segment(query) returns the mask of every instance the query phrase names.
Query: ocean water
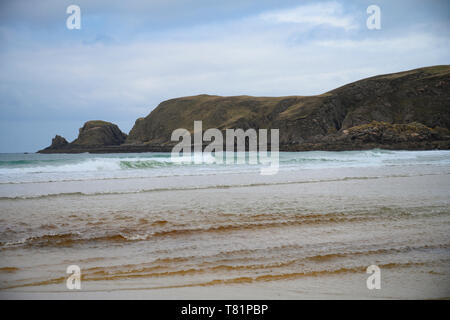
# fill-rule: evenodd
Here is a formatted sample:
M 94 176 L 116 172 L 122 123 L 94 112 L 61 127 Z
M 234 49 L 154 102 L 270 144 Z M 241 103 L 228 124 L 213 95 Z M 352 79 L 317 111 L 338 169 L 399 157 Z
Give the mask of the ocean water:
M 342 152 L 280 152 L 278 173 L 269 177 L 260 174 L 261 165 L 239 164 L 216 164 L 210 155 L 201 165 L 170 160 L 170 153 L 45 155 L 37 154 L 0 154 L 0 292 L 4 298 L 13 293 L 33 292 L 40 295 L 49 292 L 68 293 L 66 267 L 73 264 L 80 266 L 82 273 L 82 292 L 122 292 L 133 290 L 151 292 L 154 298 L 161 290 L 170 289 L 183 299 L 183 288 L 207 288 L 206 298 L 219 297 L 222 290 L 242 292 L 242 298 L 251 298 L 263 291 L 266 298 L 333 297 L 434 298 L 450 297 L 450 151 L 402 151 L 370 150 Z M 366 289 L 366 268 L 374 263 L 383 273 L 382 290 Z

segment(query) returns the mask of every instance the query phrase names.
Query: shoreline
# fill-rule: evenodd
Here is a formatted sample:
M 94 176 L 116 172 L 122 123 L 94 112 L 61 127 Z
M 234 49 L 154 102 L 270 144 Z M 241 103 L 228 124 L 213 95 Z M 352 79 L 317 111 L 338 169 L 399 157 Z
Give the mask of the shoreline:
M 300 145 L 281 145 L 279 148 L 279 152 L 296 152 L 319 151 L 363 151 L 376 149 L 398 151 L 417 151 L 440 150 L 450 150 L 450 140 L 442 140 L 430 142 L 428 141 L 421 143 L 408 143 L 386 144 L 373 143 L 351 144 L 334 145 L 330 144 L 317 144 L 307 143 Z M 58 149 L 45 149 L 37 151 L 36 153 L 45 154 L 60 154 L 64 153 L 68 154 L 87 153 L 99 154 L 116 153 L 134 153 L 157 152 L 171 152 L 175 145 L 121 145 L 119 146 L 105 146 L 78 148 L 69 146 Z M 270 150 L 270 146 L 269 144 L 268 150 Z M 203 146 L 203 150 L 206 146 L 206 145 Z

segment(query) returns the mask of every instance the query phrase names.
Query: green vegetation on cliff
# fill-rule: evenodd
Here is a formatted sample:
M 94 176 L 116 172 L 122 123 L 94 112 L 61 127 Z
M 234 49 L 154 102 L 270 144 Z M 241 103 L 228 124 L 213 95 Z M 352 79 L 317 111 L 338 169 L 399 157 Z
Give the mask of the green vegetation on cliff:
M 420 123 L 429 128 L 450 128 L 450 66 L 436 66 L 387 75 L 378 76 L 358 81 L 317 96 L 261 97 L 240 96 L 226 97 L 203 95 L 173 99 L 163 102 L 145 118 L 137 120 L 127 139 L 127 143 L 141 143 L 159 144 L 170 143 L 171 132 L 178 127 L 193 130 L 193 120 L 203 120 L 203 128 L 217 128 L 221 129 L 232 128 L 280 128 L 280 146 L 293 146 L 305 143 L 315 143 L 328 142 L 329 135 L 342 134 L 343 130 L 375 121 L 391 124 L 405 124 L 415 122 Z

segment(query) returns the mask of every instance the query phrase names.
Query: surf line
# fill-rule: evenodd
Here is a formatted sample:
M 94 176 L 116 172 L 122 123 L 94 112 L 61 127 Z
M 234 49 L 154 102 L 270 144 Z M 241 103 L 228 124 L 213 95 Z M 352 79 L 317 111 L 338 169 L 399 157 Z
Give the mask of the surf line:
M 242 129 L 225 129 L 226 138 L 225 142 L 226 150 L 225 155 L 226 157 L 225 164 L 242 164 L 246 163 L 247 157 L 246 153 L 247 151 L 246 145 L 248 144 L 248 160 L 249 164 L 259 164 L 263 165 L 260 169 L 261 175 L 273 175 L 277 173 L 279 168 L 279 129 L 270 129 L 270 143 L 268 141 L 268 129 L 259 129 L 258 132 L 254 129 L 250 128 L 245 131 Z M 180 128 L 173 131 L 171 137 L 171 141 L 179 141 L 173 148 L 171 154 L 171 159 L 173 162 L 202 164 L 205 160 L 204 154 L 209 155 L 208 159 L 212 159 L 212 163 L 219 164 L 223 164 L 224 139 L 222 131 L 216 128 L 210 128 L 203 133 L 202 125 L 202 121 L 194 121 L 194 136 L 192 142 L 191 133 L 188 129 Z M 270 153 L 267 151 L 270 144 Z M 210 143 L 204 146 L 204 142 Z M 192 145 L 194 150 L 192 155 Z

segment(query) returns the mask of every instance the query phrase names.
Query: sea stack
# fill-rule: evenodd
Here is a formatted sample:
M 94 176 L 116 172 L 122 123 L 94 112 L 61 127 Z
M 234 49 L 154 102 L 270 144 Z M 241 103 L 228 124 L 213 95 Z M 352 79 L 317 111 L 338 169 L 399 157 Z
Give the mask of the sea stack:
M 117 125 L 109 122 L 98 120 L 92 120 L 87 122 L 80 128 L 78 137 L 72 142 L 68 143 L 66 139 L 58 135 L 53 138 L 52 143 L 49 147 L 39 151 L 39 153 L 68 153 L 91 152 L 97 148 L 109 147 L 114 146 L 119 146 L 125 142 L 127 135 L 121 131 Z

